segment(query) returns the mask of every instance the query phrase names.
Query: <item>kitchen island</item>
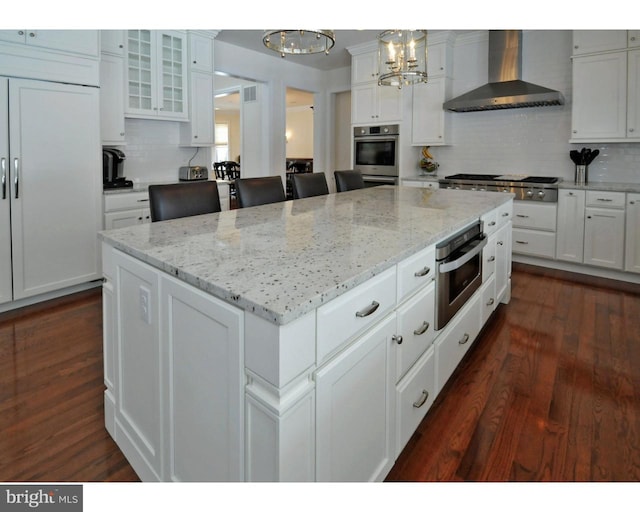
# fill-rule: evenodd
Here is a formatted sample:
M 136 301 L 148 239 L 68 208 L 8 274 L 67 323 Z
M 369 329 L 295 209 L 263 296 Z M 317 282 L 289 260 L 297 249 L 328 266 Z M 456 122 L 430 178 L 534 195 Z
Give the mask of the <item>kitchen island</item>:
M 499 301 L 509 301 L 511 194 L 384 186 L 103 232 L 105 385 L 105 425 L 143 481 L 334 481 L 383 479 L 441 388 Z M 481 218 L 489 239 L 482 287 L 443 330 L 433 330 L 435 244 Z

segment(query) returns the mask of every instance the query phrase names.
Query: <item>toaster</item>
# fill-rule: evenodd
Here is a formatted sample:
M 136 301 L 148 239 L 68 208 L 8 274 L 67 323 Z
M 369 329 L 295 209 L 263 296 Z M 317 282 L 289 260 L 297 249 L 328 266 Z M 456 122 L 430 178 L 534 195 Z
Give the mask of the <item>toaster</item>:
M 208 172 L 207 168 L 200 166 L 185 166 L 179 168 L 179 181 L 187 181 L 208 180 Z

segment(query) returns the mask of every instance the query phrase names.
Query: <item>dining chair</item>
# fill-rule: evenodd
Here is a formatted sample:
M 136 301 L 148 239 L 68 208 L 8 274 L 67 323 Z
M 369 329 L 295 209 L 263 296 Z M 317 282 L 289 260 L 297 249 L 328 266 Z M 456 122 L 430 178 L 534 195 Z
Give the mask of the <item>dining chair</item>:
M 238 204 L 238 208 L 243 208 L 278 202 L 287 200 L 281 178 L 278 176 L 267 176 L 269 177 L 245 178 L 240 178 L 235 180 L 235 184 Z
M 217 212 L 221 212 L 221 206 L 217 184 L 214 180 L 198 182 L 155 185 L 149 186 L 149 197 L 152 222 Z
M 364 183 L 362 175 L 360 171 L 352 170 L 344 170 L 338 171 L 338 170 L 334 172 L 337 192 L 341 192 L 364 188 Z
M 315 173 L 311 173 L 293 174 L 291 177 L 293 192 L 293 199 L 296 199 L 324 195 L 329 193 L 325 175 L 322 171 Z

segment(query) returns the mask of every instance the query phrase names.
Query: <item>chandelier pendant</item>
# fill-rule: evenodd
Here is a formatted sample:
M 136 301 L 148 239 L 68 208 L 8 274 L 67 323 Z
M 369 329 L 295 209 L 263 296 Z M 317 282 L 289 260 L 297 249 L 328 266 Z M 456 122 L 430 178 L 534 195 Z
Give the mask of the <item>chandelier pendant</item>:
M 420 83 L 426 83 L 428 78 L 427 71 L 427 30 L 388 30 L 381 33 L 378 37 L 378 64 L 379 74 L 378 85 L 393 86 L 401 88 L 405 85 L 410 85 Z
M 263 37 L 263 43 L 267 48 L 280 53 L 283 58 L 288 54 L 293 55 L 301 55 L 321 53 L 329 54 L 330 49 L 335 45 L 335 35 L 332 30 L 320 29 L 312 30 L 266 30 Z

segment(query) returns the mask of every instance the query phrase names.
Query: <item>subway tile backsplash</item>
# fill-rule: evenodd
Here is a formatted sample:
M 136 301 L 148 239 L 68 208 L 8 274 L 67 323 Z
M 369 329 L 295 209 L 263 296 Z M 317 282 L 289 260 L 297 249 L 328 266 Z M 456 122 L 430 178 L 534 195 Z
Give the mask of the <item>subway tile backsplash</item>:
M 209 148 L 199 148 L 183 147 L 179 145 L 180 135 L 180 123 L 171 121 L 160 121 L 141 119 L 126 119 L 125 124 L 127 145 L 121 148 L 126 156 L 124 167 L 124 173 L 128 179 L 138 182 L 156 182 L 178 180 L 179 167 L 189 165 L 201 165 L 210 168 L 212 163 L 208 162 Z

